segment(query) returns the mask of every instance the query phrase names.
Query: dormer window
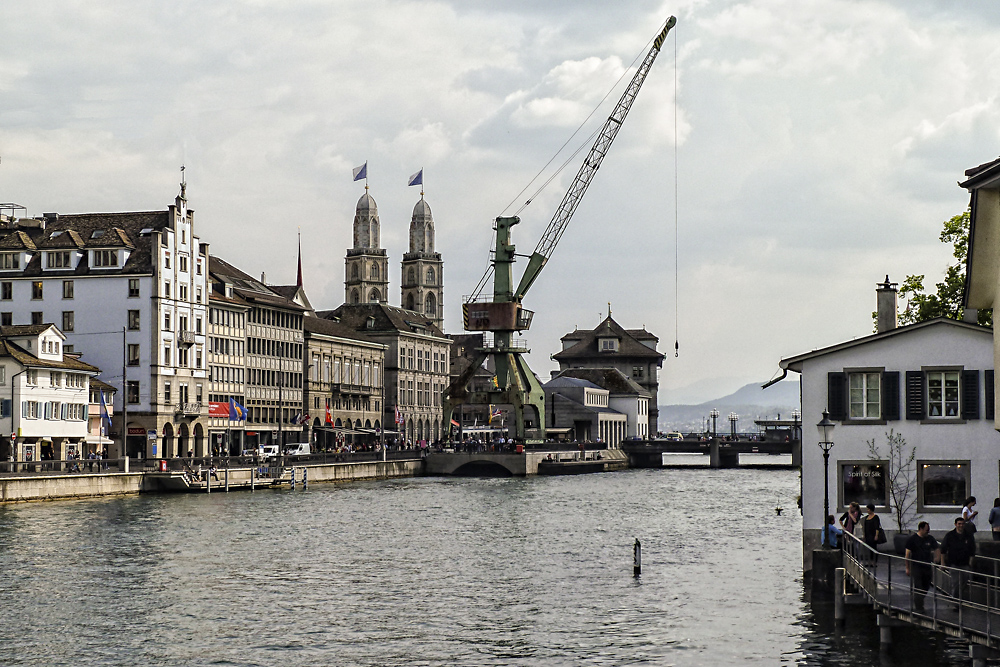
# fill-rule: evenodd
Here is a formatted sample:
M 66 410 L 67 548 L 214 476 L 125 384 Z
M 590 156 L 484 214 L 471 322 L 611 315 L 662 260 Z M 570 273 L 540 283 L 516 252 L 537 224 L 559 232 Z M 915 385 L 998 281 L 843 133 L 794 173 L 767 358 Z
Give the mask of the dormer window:
M 605 339 L 600 339 L 599 344 L 600 342 L 599 348 L 600 352 L 617 352 L 619 342 L 617 338 L 603 338 Z
M 66 268 L 71 268 L 71 260 L 69 251 L 51 251 L 46 253 L 47 255 L 47 268 L 51 269 Z
M 20 269 L 20 253 L 0 253 L 0 270 L 5 270 Z
M 118 267 L 118 250 L 95 250 L 93 253 L 93 267 Z
M 105 234 L 105 230 L 96 230 L 91 233 L 90 239 L 96 239 L 100 238 Z

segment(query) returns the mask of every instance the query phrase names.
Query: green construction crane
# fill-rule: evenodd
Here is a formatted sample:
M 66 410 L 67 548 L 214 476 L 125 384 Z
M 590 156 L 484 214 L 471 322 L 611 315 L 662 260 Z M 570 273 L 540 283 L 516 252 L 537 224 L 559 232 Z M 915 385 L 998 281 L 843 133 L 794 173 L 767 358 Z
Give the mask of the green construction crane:
M 494 290 L 492 297 L 480 297 L 478 292 L 463 303 L 464 328 L 468 331 L 492 332 L 493 340 L 475 351 L 468 368 L 450 384 L 444 398 L 444 424 L 450 424 L 454 407 L 462 404 L 508 404 L 514 407 L 515 437 L 518 441 L 531 442 L 526 436 L 525 408 L 534 408 L 530 426 L 537 431 L 537 440 L 545 440 L 544 391 L 522 356 L 530 351 L 514 339 L 514 333 L 530 328 L 533 312 L 522 307 L 522 300 L 541 272 L 561 238 L 623 123 L 669 31 L 676 23 L 676 17 L 670 17 L 655 39 L 653 45 L 603 127 L 537 245 L 516 288 L 513 279 L 515 247 L 511 241 L 511 228 L 521 221 L 518 217 L 498 217 L 495 221 L 496 242 L 492 260 Z M 495 371 L 495 386 L 484 391 L 468 392 L 467 383 L 488 358 L 492 358 Z

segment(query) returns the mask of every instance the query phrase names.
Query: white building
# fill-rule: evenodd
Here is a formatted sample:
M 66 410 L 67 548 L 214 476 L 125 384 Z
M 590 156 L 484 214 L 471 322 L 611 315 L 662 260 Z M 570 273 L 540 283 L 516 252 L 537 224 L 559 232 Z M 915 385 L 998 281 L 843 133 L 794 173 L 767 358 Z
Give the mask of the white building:
M 564 433 L 571 439 L 582 442 L 599 442 L 610 448 L 617 448 L 628 432 L 628 417 L 611 406 L 610 391 L 589 380 L 561 374 L 543 385 L 546 403 L 546 431 L 554 435 Z
M 569 377 L 587 380 L 608 391 L 607 407 L 625 416 L 626 430 L 622 438 L 648 439 L 649 435 L 649 413 L 650 393 L 615 367 L 607 368 L 572 368 L 560 371 L 556 374 L 557 378 Z
M 5 395 L 0 401 L 0 434 L 4 434 L 1 458 L 22 461 L 47 459 L 66 460 L 68 453 L 78 457 L 85 452 L 89 428 L 90 381 L 100 370 L 66 352 L 65 337 L 53 324 L 0 326 L 0 389 Z
M 824 504 L 824 462 L 817 426 L 827 409 L 833 423 L 828 475 L 830 513 L 839 518 L 851 501 L 875 504 L 888 535 L 896 530 L 894 514 L 890 510 L 887 451 L 888 431 L 905 438 L 904 454 L 914 450 L 915 513 L 907 526 L 914 530 L 919 519 L 929 521 L 932 531 L 950 531 L 966 496 L 977 495 L 981 507 L 988 508 L 991 500 L 999 494 L 997 472 L 1000 461 L 1000 435 L 994 429 L 994 385 L 992 329 L 943 317 L 895 329 L 892 317 L 889 326 L 882 332 L 781 360 L 781 368 L 801 374 L 803 555 L 805 570 L 811 569 L 811 550 L 820 546 Z M 868 443 L 873 440 L 883 455 L 872 459 Z
M 207 279 L 208 246 L 195 235 L 194 212 L 188 208 L 183 183 L 175 204 L 162 211 L 63 215 L 47 214 L 42 218 L 18 219 L 5 216 L 0 222 L 0 324 L 36 324 L 46 321 L 60 322 L 69 349 L 84 350 L 87 361 L 104 369 L 106 380 L 121 387 L 117 414 L 127 414 L 127 453 L 132 456 L 168 456 L 193 449 L 198 456 L 206 452 L 207 385 L 206 332 L 208 294 Z M 160 441 L 146 437 L 150 430 L 160 435 Z M 119 443 L 124 429 L 116 422 Z

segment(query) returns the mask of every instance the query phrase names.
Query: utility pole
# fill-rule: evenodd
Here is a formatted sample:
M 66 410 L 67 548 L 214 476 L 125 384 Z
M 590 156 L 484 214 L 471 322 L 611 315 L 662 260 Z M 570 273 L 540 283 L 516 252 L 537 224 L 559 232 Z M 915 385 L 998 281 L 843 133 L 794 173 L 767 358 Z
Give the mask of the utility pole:
M 128 400 L 127 381 L 127 348 L 126 335 L 127 327 L 123 327 L 122 331 L 123 339 L 123 343 L 122 406 L 121 450 L 119 453 L 119 458 L 124 458 L 127 454 L 127 404 Z

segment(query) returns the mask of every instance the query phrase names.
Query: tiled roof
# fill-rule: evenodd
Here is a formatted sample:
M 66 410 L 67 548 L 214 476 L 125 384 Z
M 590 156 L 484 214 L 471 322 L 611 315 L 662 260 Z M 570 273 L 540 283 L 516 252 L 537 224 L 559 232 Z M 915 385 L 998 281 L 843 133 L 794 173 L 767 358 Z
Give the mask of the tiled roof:
M 42 324 L 18 325 L 10 325 L 0 326 L 0 336 L 9 337 L 30 336 L 39 335 L 55 325 L 51 323 L 44 323 Z
M 317 312 L 317 316 L 326 319 L 335 319 L 360 332 L 380 332 L 395 331 L 446 338 L 432 321 L 420 313 L 380 303 L 366 303 L 364 304 L 344 304 L 332 311 Z M 369 318 L 374 318 L 372 326 L 368 326 Z
M 104 391 L 113 393 L 117 392 L 117 388 L 95 377 L 91 377 L 89 381 L 91 388 L 98 388 Z
M 303 327 L 306 332 L 334 336 L 347 339 L 371 342 L 355 329 L 341 322 L 307 315 L 303 319 Z
M 20 249 L 37 250 L 36 244 L 25 231 L 17 230 L 0 238 L 0 248 L 5 249 Z
M 635 358 L 662 359 L 664 355 L 642 343 L 636 336 L 623 328 L 609 316 L 598 327 L 590 331 L 578 330 L 563 337 L 563 340 L 578 340 L 575 344 L 552 356 L 556 361 L 561 361 L 579 358 L 591 358 L 601 356 L 612 358 Z M 615 338 L 619 340 L 619 349 L 615 352 L 601 352 L 597 343 L 600 338 Z M 646 332 L 642 340 L 657 339 L 653 335 Z
M 0 342 L 0 357 L 7 356 L 12 357 L 22 365 L 28 367 L 36 367 L 66 370 L 74 370 L 99 373 L 101 369 L 85 363 L 71 356 L 64 356 L 61 362 L 52 361 L 40 359 L 9 340 L 3 339 Z
M 576 378 L 588 381 L 614 394 L 628 394 L 649 397 L 649 393 L 639 385 L 616 368 L 572 368 L 561 371 L 555 378 Z

